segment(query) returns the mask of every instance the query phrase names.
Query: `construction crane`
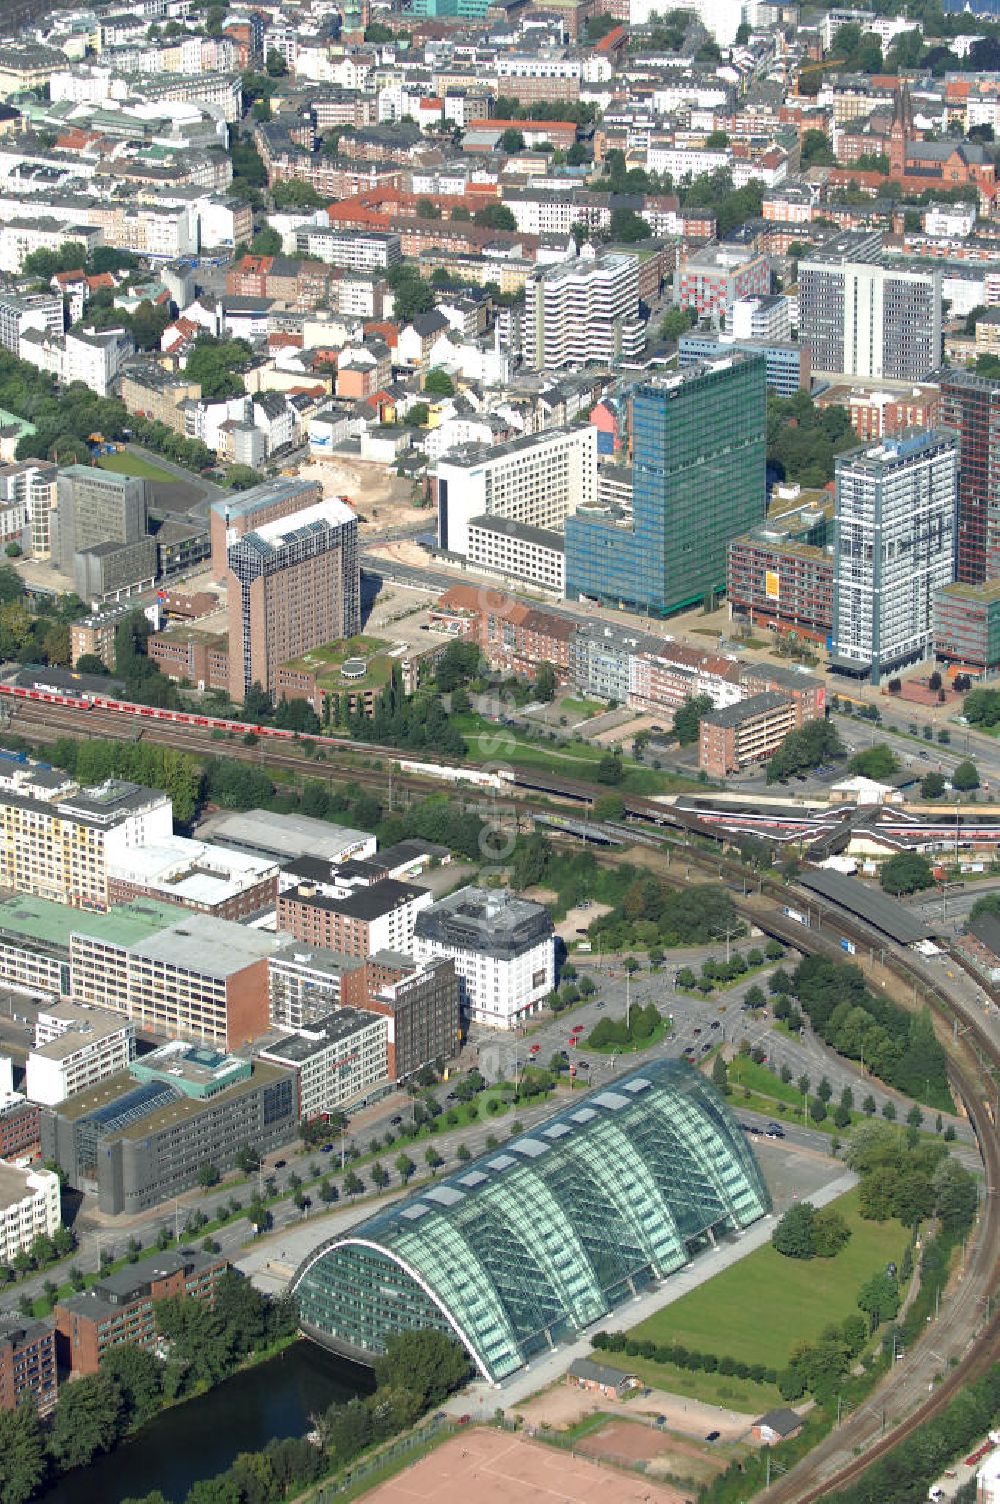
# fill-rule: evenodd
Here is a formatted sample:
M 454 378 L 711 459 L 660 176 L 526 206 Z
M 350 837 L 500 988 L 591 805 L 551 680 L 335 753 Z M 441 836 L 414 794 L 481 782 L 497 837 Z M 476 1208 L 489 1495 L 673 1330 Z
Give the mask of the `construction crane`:
M 798 90 L 798 82 L 803 75 L 843 65 L 847 59 L 836 57 L 813 62 L 800 67 L 797 73 L 797 92 Z

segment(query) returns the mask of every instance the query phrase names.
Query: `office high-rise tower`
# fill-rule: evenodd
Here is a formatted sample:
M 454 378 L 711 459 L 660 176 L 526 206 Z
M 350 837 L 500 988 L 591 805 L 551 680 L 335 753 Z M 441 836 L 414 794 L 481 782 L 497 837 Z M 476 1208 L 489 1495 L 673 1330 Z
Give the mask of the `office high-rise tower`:
M 963 370 L 949 369 L 941 373 L 939 418 L 940 426 L 956 434 L 959 450 L 958 520 L 956 550 L 956 579 L 962 583 L 981 584 L 1000 575 L 1000 383 Z
M 837 459 L 833 615 L 833 663 L 843 671 L 878 682 L 884 674 L 928 656 L 932 646 L 934 593 L 952 580 L 954 568 L 958 451 L 953 435 L 931 430 L 895 437 Z
M 60 470 L 57 483 L 57 527 L 58 549 L 53 548 L 59 568 L 73 575 L 75 555 L 108 543 L 135 544 L 144 539 L 147 531 L 147 512 L 150 489 L 148 481 L 75 463 Z
M 637 385 L 632 392 L 633 488 L 631 513 L 600 505 L 580 508 L 566 519 L 566 593 L 661 616 L 698 602 L 725 587 L 728 544 L 765 517 L 765 360 L 757 354 L 735 354 Z
M 285 518 L 266 523 L 229 546 L 227 559 L 237 584 L 229 594 L 230 694 L 240 701 L 255 682 L 273 694 L 279 666 L 317 647 L 357 634 L 360 627 L 360 574 L 356 515 L 343 501 L 330 498 Z

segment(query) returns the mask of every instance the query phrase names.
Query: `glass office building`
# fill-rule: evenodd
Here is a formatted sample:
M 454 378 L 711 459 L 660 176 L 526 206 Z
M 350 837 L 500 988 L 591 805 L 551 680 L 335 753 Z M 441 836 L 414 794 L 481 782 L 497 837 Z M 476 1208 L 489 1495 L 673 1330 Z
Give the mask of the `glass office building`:
M 406 1330 L 436 1328 L 457 1337 L 483 1377 L 497 1383 L 562 1339 L 570 1338 L 654 1281 L 679 1269 L 721 1234 L 745 1227 L 769 1212 L 770 1198 L 745 1137 L 710 1083 L 684 1063 L 660 1059 L 575 1102 L 535 1128 L 316 1248 L 303 1262 L 292 1282 L 304 1331 L 326 1346 L 367 1363 L 383 1353 L 393 1336 Z
M 631 514 L 604 505 L 582 507 L 566 519 L 566 595 L 663 616 L 697 603 L 725 587 L 728 544 L 764 519 L 766 507 L 766 370 L 763 355 L 734 352 L 719 359 L 635 386 L 632 395 L 633 493 Z

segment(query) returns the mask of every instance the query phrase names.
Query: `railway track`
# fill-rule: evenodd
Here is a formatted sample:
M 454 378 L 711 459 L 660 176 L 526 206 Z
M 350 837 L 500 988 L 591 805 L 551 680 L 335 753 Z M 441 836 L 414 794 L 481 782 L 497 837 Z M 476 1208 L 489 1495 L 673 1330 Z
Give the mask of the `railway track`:
M 1000 1050 L 974 1014 L 968 1012 L 906 954 L 860 920 L 826 900 L 819 929 L 803 927 L 780 911 L 789 898 L 789 888 L 763 877 L 758 894 L 746 893 L 746 868 L 721 854 L 685 847 L 685 864 L 707 880 L 724 880 L 738 910 L 748 920 L 799 949 L 845 959 L 841 947 L 823 928 L 883 952 L 889 972 L 908 987 L 917 986 L 947 1023 L 960 1012 L 966 1025 L 966 1038 L 950 1050 L 954 1087 L 970 1118 L 984 1164 L 987 1192 L 960 1288 L 926 1336 L 916 1343 L 905 1361 L 866 1403 L 762 1496 L 766 1504 L 809 1504 L 848 1484 L 944 1408 L 965 1384 L 986 1370 L 1000 1352 L 1000 1306 L 982 1322 L 978 1314 L 981 1302 L 989 1312 L 1000 1282 L 1000 1200 L 1000 1146 L 987 1099 L 993 1090 L 993 1071 L 1000 1080 Z M 385 788 L 390 778 L 424 792 L 442 792 L 440 780 L 415 773 L 400 773 L 368 763 L 329 760 L 339 749 L 326 744 L 324 761 L 316 763 L 279 750 L 280 743 L 248 747 L 237 741 L 214 741 L 209 733 L 165 721 L 141 721 L 126 713 L 90 709 L 84 717 L 78 709 L 20 701 L 18 720 L 29 726 L 85 737 L 101 731 L 121 740 L 149 726 L 157 743 L 204 755 L 221 755 L 296 772 L 300 777 L 348 778 L 364 786 Z M 579 781 L 525 776 L 525 786 L 515 785 L 502 799 L 528 812 L 553 798 L 590 803 L 602 790 Z M 644 799 L 627 798 L 632 814 L 724 843 L 725 834 L 702 826 L 698 819 Z M 955 1363 L 925 1398 L 915 1398 L 913 1385 L 935 1377 L 941 1359 L 932 1346 L 952 1345 L 953 1337 L 962 1346 Z M 658 874 L 674 887 L 686 885 L 676 870 L 657 862 Z M 386 762 L 398 755 L 386 748 Z

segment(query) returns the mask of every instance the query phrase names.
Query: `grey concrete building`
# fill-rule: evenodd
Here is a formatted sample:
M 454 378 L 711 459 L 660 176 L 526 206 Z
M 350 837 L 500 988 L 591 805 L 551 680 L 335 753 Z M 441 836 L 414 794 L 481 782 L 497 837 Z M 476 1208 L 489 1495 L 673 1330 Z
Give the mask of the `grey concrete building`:
M 241 1148 L 249 1144 L 259 1156 L 295 1138 L 299 1119 L 295 1072 L 264 1061 L 234 1063 L 234 1057 L 193 1046 L 181 1060 L 175 1052 L 162 1070 L 151 1068 L 149 1056 L 90 1090 L 80 1093 L 42 1114 L 41 1132 L 44 1158 L 57 1164 L 73 1187 L 97 1193 L 99 1209 L 106 1214 L 134 1214 L 196 1185 L 200 1168 L 209 1163 L 222 1173 L 234 1166 Z
M 75 555 L 108 543 L 123 545 L 140 543 L 146 539 L 149 495 L 149 484 L 146 480 L 114 473 L 83 465 L 71 465 L 60 471 L 57 487 L 57 507 L 53 557 L 62 572 L 73 575 Z

